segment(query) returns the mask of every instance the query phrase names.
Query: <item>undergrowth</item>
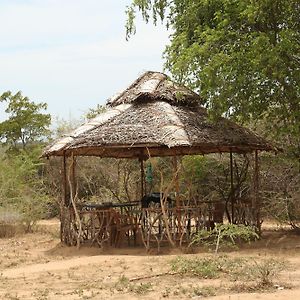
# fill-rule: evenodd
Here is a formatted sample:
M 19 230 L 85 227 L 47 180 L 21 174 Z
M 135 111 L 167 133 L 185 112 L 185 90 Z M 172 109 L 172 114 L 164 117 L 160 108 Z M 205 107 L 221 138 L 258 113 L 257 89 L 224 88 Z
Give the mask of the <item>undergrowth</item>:
M 287 263 L 281 260 L 269 259 L 262 259 L 258 260 L 251 258 L 230 258 L 227 256 L 212 256 L 204 258 L 194 258 L 178 257 L 170 261 L 171 268 L 173 272 L 177 272 L 182 275 L 191 276 L 196 276 L 200 278 L 206 278 L 208 279 L 225 277 L 232 281 L 248 283 L 253 286 L 266 287 L 271 286 L 273 282 L 273 279 L 277 277 L 283 269 L 287 267 Z

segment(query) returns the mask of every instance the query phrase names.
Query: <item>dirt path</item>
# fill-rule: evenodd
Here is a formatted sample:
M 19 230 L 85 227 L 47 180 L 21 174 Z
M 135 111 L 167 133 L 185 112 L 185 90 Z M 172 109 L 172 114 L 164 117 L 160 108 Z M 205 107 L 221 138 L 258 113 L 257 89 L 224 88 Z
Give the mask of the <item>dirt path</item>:
M 99 256 L 81 257 L 55 261 L 56 260 L 45 263 L 42 263 L 23 266 L 23 267 L 9 269 L 2 271 L 2 276 L 8 278 L 14 278 L 28 276 L 35 273 L 43 272 L 62 271 L 66 271 L 73 268 L 77 268 L 89 266 L 92 267 L 95 265 L 104 265 L 110 262 L 114 261 L 118 262 L 123 260 L 125 256 L 104 256 L 103 255 Z M 138 264 L 144 261 L 145 259 L 144 257 L 126 256 L 126 262 L 129 264 Z

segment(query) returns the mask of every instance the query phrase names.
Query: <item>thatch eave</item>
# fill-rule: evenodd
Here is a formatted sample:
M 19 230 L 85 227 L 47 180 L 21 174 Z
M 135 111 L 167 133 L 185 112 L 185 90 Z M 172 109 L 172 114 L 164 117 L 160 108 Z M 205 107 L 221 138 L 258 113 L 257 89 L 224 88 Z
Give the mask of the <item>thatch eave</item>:
M 202 155 L 214 153 L 234 153 L 243 154 L 250 153 L 256 150 L 263 151 L 277 151 L 271 145 L 267 147 L 260 145 L 241 145 L 237 146 L 227 145 L 218 145 L 206 144 L 208 145 L 186 146 L 169 147 L 160 145 L 109 145 L 101 147 L 96 147 L 70 148 L 50 154 L 53 156 L 68 156 L 72 155 L 79 156 L 92 156 L 112 158 L 130 158 L 134 159 L 141 158 L 145 160 L 151 157 L 177 156 L 192 155 Z

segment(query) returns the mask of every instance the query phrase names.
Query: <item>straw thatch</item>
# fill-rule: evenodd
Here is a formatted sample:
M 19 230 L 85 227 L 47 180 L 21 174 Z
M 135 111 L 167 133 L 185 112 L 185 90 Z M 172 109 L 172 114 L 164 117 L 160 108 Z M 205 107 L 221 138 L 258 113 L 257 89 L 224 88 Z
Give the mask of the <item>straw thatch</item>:
M 146 72 L 124 91 L 108 100 L 106 111 L 75 130 L 70 135 L 59 140 L 45 150 L 43 156 L 61 155 L 73 153 L 77 155 L 92 155 L 106 157 L 140 157 L 174 155 L 199 154 L 218 152 L 231 152 L 244 153 L 256 150 L 263 150 L 268 151 L 275 150 L 273 146 L 251 131 L 224 118 L 220 118 L 217 122 L 211 122 L 208 117 L 206 109 L 200 106 L 201 99 L 197 94 L 185 87 L 174 84 L 165 74 L 154 72 Z

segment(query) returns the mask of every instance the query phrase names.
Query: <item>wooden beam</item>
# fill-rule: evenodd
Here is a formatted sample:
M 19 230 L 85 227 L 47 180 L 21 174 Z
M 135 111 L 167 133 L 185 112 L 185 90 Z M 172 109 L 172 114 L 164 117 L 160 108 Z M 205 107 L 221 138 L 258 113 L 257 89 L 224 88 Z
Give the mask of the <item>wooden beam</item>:
M 238 145 L 234 146 L 230 145 L 224 145 L 206 144 L 194 146 L 176 146 L 170 148 L 166 146 L 156 145 L 143 145 L 139 144 L 134 146 L 130 145 L 102 145 L 90 147 L 86 147 L 70 149 L 54 153 L 52 154 L 55 156 L 65 155 L 70 156 L 72 152 L 77 156 L 96 156 L 103 157 L 126 158 L 140 158 L 142 155 L 148 158 L 149 156 L 153 157 L 174 156 L 193 155 L 197 155 L 213 153 L 231 153 L 229 152 L 238 153 L 250 153 L 256 150 L 275 151 L 273 147 L 266 147 L 258 145 L 251 145 L 247 146 L 243 145 Z

